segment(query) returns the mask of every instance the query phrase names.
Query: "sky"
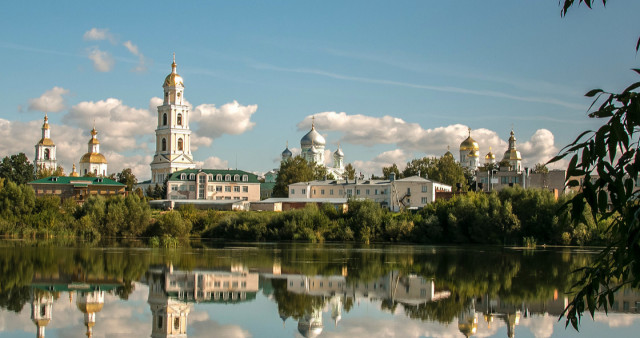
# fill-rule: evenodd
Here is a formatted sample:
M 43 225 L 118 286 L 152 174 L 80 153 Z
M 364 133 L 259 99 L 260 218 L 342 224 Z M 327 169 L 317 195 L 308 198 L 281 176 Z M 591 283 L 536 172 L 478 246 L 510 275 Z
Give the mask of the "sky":
M 132 1 L 86 2 L 14 1 L 4 4 L 0 32 L 0 58 L 5 79 L 0 85 L 0 99 L 5 102 L 0 112 L 0 157 L 23 152 L 33 161 L 45 111 L 49 117 L 59 163 L 68 172 L 86 151 L 94 123 L 111 173 L 131 167 L 139 180 L 150 179 L 156 125 L 163 80 L 171 72 L 172 53 L 176 54 L 177 70 L 185 82 L 185 98 L 191 106 L 192 151 L 199 168 L 235 168 L 260 173 L 279 167 L 280 154 L 288 143 L 294 154 L 300 151 L 300 139 L 309 129 L 314 115 L 316 129 L 325 136 L 328 165 L 339 143 L 345 154 L 345 163 L 352 163 L 359 173 L 381 175 L 381 167 L 396 163 L 402 169 L 410 159 L 442 155 L 449 149 L 458 158 L 458 148 L 470 129 L 483 157 L 490 150 L 502 158 L 512 128 L 526 168 L 548 160 L 584 130 L 597 128 L 600 122 L 586 118 L 591 99 L 583 95 L 593 87 L 617 92 L 638 79 L 630 69 L 639 66 L 635 47 L 640 30 L 637 18 L 640 2 L 630 0 L 612 1 L 589 10 L 585 5 L 573 8 L 562 18 L 558 1 L 366 1 L 236 1 L 202 2 Z

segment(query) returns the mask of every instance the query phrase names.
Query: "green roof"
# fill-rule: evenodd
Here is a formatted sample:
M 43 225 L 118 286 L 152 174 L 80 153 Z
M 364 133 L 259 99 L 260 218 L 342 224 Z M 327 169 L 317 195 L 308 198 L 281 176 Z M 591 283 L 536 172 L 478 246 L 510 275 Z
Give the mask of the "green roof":
M 277 182 L 265 182 L 261 183 L 261 191 L 264 190 L 271 190 L 275 187 L 276 183 Z
M 123 184 L 108 178 L 98 177 L 82 177 L 60 176 L 51 176 L 44 178 L 40 179 L 29 182 L 29 184 L 72 184 L 75 186 L 101 185 L 122 186 L 126 186 Z
M 169 181 L 195 181 L 195 178 L 190 180 L 190 174 L 194 174 L 196 175 L 201 172 L 213 175 L 213 181 L 224 182 L 252 183 L 260 183 L 256 175 L 252 173 L 240 170 L 226 169 L 185 169 L 172 173 L 168 180 Z M 240 180 L 234 182 L 233 178 L 236 174 L 240 176 Z M 242 175 L 248 175 L 248 181 L 242 181 Z M 216 178 L 218 174 L 222 175 L 222 180 L 217 180 Z M 225 180 L 226 175 L 231 175 L 231 180 Z M 181 179 L 181 174 L 185 174 L 185 179 Z

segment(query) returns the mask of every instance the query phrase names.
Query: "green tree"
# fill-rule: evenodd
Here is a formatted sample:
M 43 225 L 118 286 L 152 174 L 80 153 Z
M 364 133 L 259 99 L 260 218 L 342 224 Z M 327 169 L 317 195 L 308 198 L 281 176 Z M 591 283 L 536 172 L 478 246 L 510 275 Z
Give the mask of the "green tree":
M 273 191 L 273 197 L 288 197 L 288 186 L 291 184 L 300 182 L 311 181 L 315 179 L 317 173 L 314 169 L 314 166 L 309 164 L 302 156 L 298 156 L 291 158 L 287 161 L 282 161 L 280 167 Z
M 594 219 L 610 218 L 612 223 L 608 230 L 606 247 L 602 250 L 594 263 L 580 270 L 582 275 L 580 280 L 574 286 L 573 298 L 563 314 L 572 326 L 577 329 L 584 311 L 588 310 L 593 318 L 596 309 L 601 308 L 607 311 L 614 301 L 616 291 L 627 285 L 637 289 L 640 285 L 640 203 L 638 203 L 639 192 L 634 190 L 640 171 L 640 153 L 638 149 L 638 133 L 640 126 L 640 82 L 635 82 L 619 93 L 607 92 L 601 89 L 594 89 L 586 93 L 586 97 L 594 97 L 594 101 L 589 110 L 589 117 L 606 120 L 597 131 L 586 131 L 582 133 L 549 162 L 557 161 L 567 156 L 571 157 L 567 171 L 567 182 L 569 186 L 580 186 L 580 193 L 576 194 L 569 202 L 574 220 L 579 220 L 587 206 L 591 208 Z M 561 13 L 564 17 L 573 5 L 582 3 L 591 8 L 598 0 L 564 0 Z M 636 54 L 640 45 L 639 38 L 636 47 Z M 633 69 L 636 73 L 640 74 L 640 69 Z M 585 177 L 580 182 L 576 177 Z M 606 6 L 606 0 L 601 1 Z
M 465 171 L 459 163 L 451 156 L 444 156 L 439 158 L 433 158 L 430 166 L 426 170 L 427 177 L 432 180 L 456 187 L 456 183 L 460 183 L 463 191 L 468 190 L 468 184 L 469 178 L 465 175 Z
M 132 172 L 131 168 L 126 168 L 121 171 L 121 172 L 116 174 L 116 178 L 117 182 L 124 184 L 128 187 L 126 189 L 127 191 L 131 191 L 133 190 L 133 186 L 137 184 L 137 179 L 133 173 Z
M 350 180 L 354 180 L 355 178 L 356 171 L 352 164 L 350 163 L 346 165 L 345 168 L 344 178 L 346 178 Z
M 51 168 L 38 168 L 36 175 L 36 179 L 47 178 L 45 177 L 56 176 L 64 176 L 64 170 L 62 166 L 56 166 L 58 167 L 54 170 Z
M 407 165 L 402 173 L 404 177 L 417 176 L 425 177 L 427 174 L 429 168 L 434 165 L 436 159 L 434 158 L 424 157 L 420 159 L 414 159 L 407 163 Z
M 35 172 L 33 164 L 31 164 L 24 153 L 20 153 L 13 155 L 4 157 L 0 165 L 0 177 L 14 182 L 17 184 L 25 184 L 35 179 L 34 171 Z
M 382 168 L 383 179 L 389 179 L 390 175 L 389 174 L 393 173 L 395 174 L 395 178 L 397 179 L 401 178 L 400 172 L 396 164 L 395 163 L 391 165 L 392 166 Z
M 545 163 L 537 163 L 534 168 L 533 171 L 535 173 L 547 174 L 549 171 Z

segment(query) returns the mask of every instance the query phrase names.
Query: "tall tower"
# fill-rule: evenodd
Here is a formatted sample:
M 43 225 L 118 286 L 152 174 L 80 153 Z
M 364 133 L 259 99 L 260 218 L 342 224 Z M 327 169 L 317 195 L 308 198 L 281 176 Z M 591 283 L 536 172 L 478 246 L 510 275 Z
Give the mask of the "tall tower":
M 96 290 L 94 291 L 80 292 L 79 296 L 76 303 L 77 307 L 84 315 L 84 322 L 86 329 L 86 333 L 87 337 L 91 338 L 93 335 L 93 328 L 96 323 L 96 313 L 100 312 L 104 305 L 104 301 L 105 291 Z
M 516 140 L 513 129 L 512 131 L 511 129 L 508 148 L 505 152 L 502 161 L 508 161 L 510 165 L 511 169 L 510 170 L 519 172 L 522 171 L 522 160 L 521 153 L 517 149 L 516 144 Z
M 52 318 L 53 296 L 51 293 L 34 288 L 31 291 L 31 307 L 32 305 L 31 318 L 36 326 L 37 330 L 36 335 L 37 338 L 45 338 L 45 328 L 50 322 Z
M 479 146 L 477 142 L 471 137 L 471 128 L 468 129 L 469 136 L 461 143 L 460 148 L 460 163 L 462 167 L 471 169 L 472 170 L 476 170 L 479 165 Z
M 47 169 L 56 170 L 57 166 L 56 155 L 56 147 L 50 137 L 50 130 L 48 122 L 48 118 L 45 113 L 44 122 L 42 128 L 42 138 L 35 147 L 35 161 L 36 170 L 45 168 Z
M 91 131 L 91 138 L 88 143 L 88 152 L 83 155 L 80 160 L 80 174 L 83 175 L 92 174 L 96 176 L 107 176 L 107 161 L 105 157 L 99 151 L 99 142 L 97 138 L 98 131 L 94 127 Z
M 151 338 L 186 338 L 187 334 L 188 316 L 191 310 L 191 305 L 167 294 L 163 285 L 165 281 L 168 281 L 166 274 L 171 272 L 165 271 L 161 274 L 150 273 L 149 278 L 149 287 L 148 302 L 152 315 L 152 329 Z
M 165 79 L 163 84 L 164 94 L 163 105 L 158 106 L 158 113 L 156 135 L 156 151 L 151 165 L 152 177 L 152 183 L 157 184 L 162 184 L 168 175 L 179 170 L 195 168 L 196 164 L 194 163 L 190 148 L 189 110 L 188 106 L 184 104 L 184 86 L 182 77 L 178 75 L 176 70 L 177 66 L 174 55 L 172 66 L 172 71 Z
M 301 154 L 309 163 L 314 162 L 320 165 L 324 165 L 324 151 L 326 142 L 323 136 L 315 130 L 314 117 L 313 120 L 311 129 L 308 133 L 304 135 L 300 142 L 301 144 Z

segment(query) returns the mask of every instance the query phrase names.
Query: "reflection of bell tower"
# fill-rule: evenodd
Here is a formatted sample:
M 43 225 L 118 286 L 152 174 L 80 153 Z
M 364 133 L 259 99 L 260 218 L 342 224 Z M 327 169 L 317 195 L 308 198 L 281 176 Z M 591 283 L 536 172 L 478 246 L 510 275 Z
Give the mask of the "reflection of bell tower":
M 506 315 L 506 318 L 504 318 L 508 328 L 507 333 L 508 337 L 511 338 L 515 337 L 515 326 L 519 324 L 520 317 L 520 313 L 521 312 L 517 311 L 515 313 L 511 313 Z
M 469 337 L 476 334 L 478 323 L 478 319 L 477 315 L 475 311 L 475 300 L 474 299 L 466 310 L 460 312 L 458 316 L 458 326 L 459 330 L 465 337 Z
M 182 337 L 187 338 L 187 319 L 191 309 L 190 305 L 186 303 L 170 297 L 165 293 L 162 283 L 163 279 L 156 275 L 151 277 L 149 283 L 149 292 L 148 301 L 152 314 L 152 338 L 169 337 L 175 338 Z
M 36 337 L 41 338 L 45 338 L 45 327 L 48 325 L 52 318 L 53 294 L 33 288 L 31 296 L 31 306 L 32 304 L 31 318 L 37 328 L 37 333 Z
M 98 290 L 85 292 L 81 291 L 79 294 L 76 305 L 80 311 L 84 313 L 84 323 L 87 329 L 86 332 L 87 337 L 93 337 L 93 328 L 96 323 L 96 313 L 101 311 L 104 305 L 104 300 L 105 292 Z
M 311 314 L 306 314 L 298 323 L 298 330 L 301 335 L 307 338 L 320 336 L 319 335 L 323 332 L 322 314 L 322 307 L 314 307 Z
M 337 327 L 338 323 L 341 319 L 342 308 L 343 306 L 342 300 L 340 296 L 334 296 L 330 299 L 331 309 L 331 317 L 334 321 L 335 326 Z

